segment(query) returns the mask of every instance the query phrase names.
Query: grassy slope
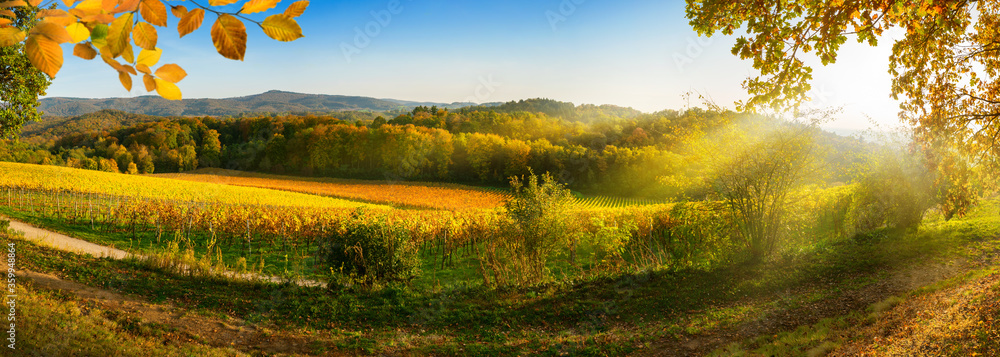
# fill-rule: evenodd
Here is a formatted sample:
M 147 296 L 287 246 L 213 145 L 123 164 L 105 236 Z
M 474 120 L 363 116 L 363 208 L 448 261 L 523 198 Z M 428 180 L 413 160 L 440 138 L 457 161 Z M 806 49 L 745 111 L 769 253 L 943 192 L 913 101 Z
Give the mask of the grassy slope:
M 850 320 L 850 316 L 877 303 L 892 305 L 892 295 L 905 302 L 916 287 L 953 276 L 982 276 L 993 265 L 986 257 L 993 253 L 1000 227 L 997 203 L 991 203 L 965 219 L 948 222 L 930 222 L 916 232 L 892 233 L 881 239 L 861 242 L 850 240 L 810 248 L 797 255 L 762 265 L 729 267 L 707 271 L 686 270 L 611 277 L 518 290 L 488 290 L 473 286 L 453 286 L 423 291 L 388 289 L 376 292 L 341 291 L 183 277 L 147 268 L 138 263 L 75 257 L 24 244 L 22 260 L 28 269 L 56 273 L 69 280 L 143 297 L 155 301 L 171 301 L 187 308 L 208 310 L 254 321 L 273 322 L 285 328 L 316 330 L 331 348 L 373 352 L 457 355 L 480 354 L 510 355 L 526 353 L 548 355 L 570 354 L 594 355 L 650 352 L 707 353 L 717 349 L 763 353 L 759 349 L 771 344 L 789 344 L 783 340 L 823 328 L 878 323 L 877 319 Z M 834 347 L 843 343 L 823 336 L 802 339 L 795 349 L 780 350 L 786 355 L 798 355 L 826 344 Z M 938 269 L 911 284 L 898 283 L 898 277 L 931 266 L 956 266 L 956 269 Z

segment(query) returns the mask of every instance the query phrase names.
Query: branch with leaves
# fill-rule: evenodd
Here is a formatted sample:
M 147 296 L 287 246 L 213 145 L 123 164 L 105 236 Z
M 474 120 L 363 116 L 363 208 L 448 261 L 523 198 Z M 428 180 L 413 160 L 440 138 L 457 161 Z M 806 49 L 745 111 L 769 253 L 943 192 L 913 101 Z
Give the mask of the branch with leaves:
M 241 0 L 208 0 L 207 6 L 192 0 L 194 8 L 190 10 L 182 5 L 171 5 L 168 13 L 166 4 L 160 0 L 60 0 L 65 9 L 60 9 L 56 3 L 43 5 L 41 0 L 0 1 L 0 47 L 9 47 L 23 43 L 25 53 L 34 67 L 54 78 L 63 65 L 63 53 L 60 43 L 75 43 L 73 55 L 88 60 L 99 57 L 118 73 L 119 79 L 126 90 L 132 90 L 133 77 L 141 74 L 144 87 L 149 92 L 155 91 L 165 99 L 178 100 L 183 97 L 177 83 L 188 75 L 178 64 L 164 64 L 155 69 L 163 51 L 157 47 L 159 35 L 156 27 L 167 27 L 170 13 L 176 18 L 179 36 L 183 37 L 200 28 L 207 12 L 217 16 L 211 31 L 211 38 L 219 54 L 226 58 L 243 61 L 247 47 L 247 33 L 244 21 L 254 23 L 270 38 L 288 43 L 304 36 L 295 18 L 303 14 L 310 2 L 306 0 L 294 2 L 283 13 L 270 15 L 260 22 L 244 16 L 267 11 L 277 6 L 280 0 L 247 0 L 237 12 L 220 11 L 217 7 L 235 4 Z M 35 25 L 26 31 L 14 25 L 17 11 L 37 10 Z M 132 44 L 139 49 L 137 54 Z

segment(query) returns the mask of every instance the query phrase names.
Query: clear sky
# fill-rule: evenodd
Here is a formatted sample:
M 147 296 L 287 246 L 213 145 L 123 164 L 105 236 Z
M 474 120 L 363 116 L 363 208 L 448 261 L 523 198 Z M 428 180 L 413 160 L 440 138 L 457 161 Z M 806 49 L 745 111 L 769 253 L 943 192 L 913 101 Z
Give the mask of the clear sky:
M 185 98 L 220 98 L 254 94 L 273 89 L 307 93 L 355 95 L 418 101 L 452 102 L 461 101 L 490 102 L 542 97 L 571 102 L 627 106 L 648 112 L 666 109 L 681 109 L 687 104 L 681 96 L 688 90 L 711 96 L 717 104 L 728 105 L 747 96 L 739 84 L 754 71 L 750 65 L 729 53 L 736 37 L 697 37 L 684 17 L 684 1 L 624 0 L 400 0 L 396 6 L 390 0 L 314 1 L 299 21 L 306 37 L 286 44 L 269 39 L 254 25 L 248 26 L 249 42 L 245 62 L 227 60 L 216 53 L 208 34 L 214 16 L 208 15 L 201 29 L 179 40 L 173 16 L 167 29 L 159 29 L 164 56 L 159 63 L 178 63 L 190 74 L 180 85 Z M 866 115 L 884 124 L 896 124 L 897 104 L 889 98 L 890 78 L 886 68 L 892 41 L 888 38 L 877 48 L 848 43 L 836 65 L 814 68 L 814 102 L 824 106 L 844 107 L 840 120 L 826 125 L 832 128 L 864 129 L 869 125 Z M 63 68 L 48 91 L 48 96 L 91 97 L 123 97 L 144 95 L 139 79 L 131 94 L 123 90 L 114 71 L 99 60 L 87 61 L 67 55 Z M 249 16 L 262 21 L 268 14 L 282 11 L 293 1 L 285 0 L 271 12 Z M 177 1 L 164 1 L 169 4 L 191 4 Z M 63 45 L 68 55 L 72 45 Z

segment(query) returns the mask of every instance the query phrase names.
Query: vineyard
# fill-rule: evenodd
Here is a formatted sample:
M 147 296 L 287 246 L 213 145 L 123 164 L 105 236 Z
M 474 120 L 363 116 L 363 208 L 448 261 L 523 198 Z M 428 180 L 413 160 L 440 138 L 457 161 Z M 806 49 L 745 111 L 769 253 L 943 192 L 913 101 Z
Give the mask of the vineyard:
M 46 221 L 48 225 L 68 225 L 89 230 L 97 243 L 141 251 L 160 251 L 172 246 L 204 256 L 211 256 L 231 269 L 247 269 L 269 274 L 290 274 L 319 279 L 327 274 L 315 257 L 318 247 L 347 225 L 358 220 L 382 220 L 407 231 L 408 243 L 418 250 L 425 276 L 452 276 L 456 269 L 463 280 L 474 279 L 486 240 L 497 237 L 503 218 L 494 210 L 467 210 L 463 211 L 390 209 L 324 197 L 273 190 L 105 173 L 48 166 L 0 164 L 0 200 L 4 213 L 15 218 Z M 630 264 L 667 264 L 672 261 L 688 263 L 695 261 L 694 256 L 708 247 L 726 243 L 717 235 L 704 234 L 696 239 L 680 241 L 711 220 L 712 213 L 686 205 L 679 207 L 661 205 L 630 208 L 574 211 L 573 220 L 586 241 L 611 226 L 627 229 Z
M 255 173 L 231 170 L 208 168 L 185 173 L 151 175 L 152 177 L 167 178 L 187 181 L 262 188 L 304 193 L 332 197 L 403 207 L 451 210 L 492 209 L 501 206 L 508 196 L 507 189 L 495 188 L 478 188 L 454 184 L 443 184 L 407 182 L 391 183 L 376 181 L 322 178 L 305 178 Z M 603 209 L 668 204 L 668 201 L 644 198 L 632 198 L 605 196 L 581 196 L 576 198 L 576 207 L 582 209 Z
M 451 210 L 490 209 L 502 205 L 504 198 L 503 193 L 492 192 L 454 184 L 413 183 L 409 182 L 393 183 L 374 181 L 321 178 L 305 178 L 253 173 L 220 169 L 200 169 L 189 173 L 169 174 L 157 174 L 152 176 L 189 181 L 262 188 L 303 193 L 405 207 Z

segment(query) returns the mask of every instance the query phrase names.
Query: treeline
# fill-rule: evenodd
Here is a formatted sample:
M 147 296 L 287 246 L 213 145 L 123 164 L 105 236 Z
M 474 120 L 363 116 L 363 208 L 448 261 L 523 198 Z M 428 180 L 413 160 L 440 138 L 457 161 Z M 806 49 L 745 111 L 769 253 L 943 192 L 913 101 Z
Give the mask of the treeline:
M 629 196 L 661 197 L 665 192 L 660 180 L 685 157 L 678 147 L 696 140 L 717 129 L 750 119 L 748 115 L 697 109 L 634 115 L 630 118 L 612 117 L 598 107 L 581 106 L 581 112 L 602 112 L 587 125 L 538 112 L 459 109 L 455 111 L 433 107 L 418 107 L 387 120 L 381 116 L 368 121 L 352 115 L 349 119 L 313 115 L 218 119 L 209 117 L 163 119 L 110 130 L 73 133 L 35 145 L 9 143 L 0 149 L 0 160 L 68 166 L 87 169 L 131 173 L 158 173 L 186 171 L 207 167 L 299 175 L 380 179 L 446 181 L 505 186 L 510 176 L 548 172 L 572 188 Z M 829 165 L 841 168 L 851 165 L 849 151 L 859 149 L 856 141 L 829 134 L 826 141 L 833 147 Z M 828 172 L 848 172 L 831 168 Z

